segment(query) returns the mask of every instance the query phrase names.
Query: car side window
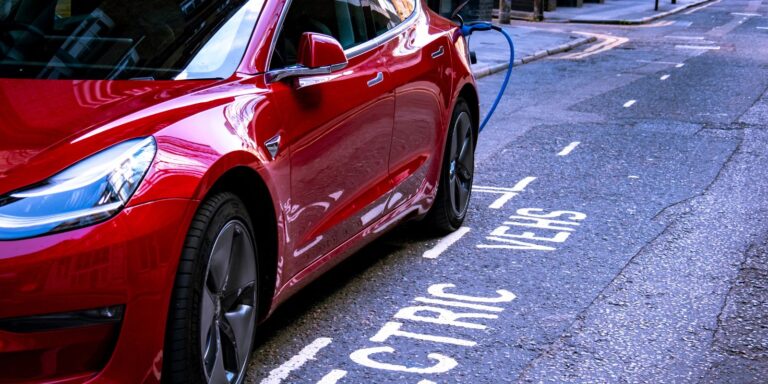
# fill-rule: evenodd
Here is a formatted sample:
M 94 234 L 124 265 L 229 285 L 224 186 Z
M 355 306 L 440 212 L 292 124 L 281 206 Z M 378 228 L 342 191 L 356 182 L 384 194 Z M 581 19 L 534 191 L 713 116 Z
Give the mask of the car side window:
M 370 5 L 373 28 L 374 35 L 379 36 L 394 28 L 409 17 L 413 13 L 415 5 L 415 0 L 370 0 Z
M 328 35 L 336 38 L 345 50 L 367 41 L 369 36 L 366 19 L 365 0 L 294 0 L 291 5 L 286 16 L 282 29 L 276 41 L 270 65 L 270 69 L 282 68 L 296 64 L 299 41 L 304 32 L 313 32 Z

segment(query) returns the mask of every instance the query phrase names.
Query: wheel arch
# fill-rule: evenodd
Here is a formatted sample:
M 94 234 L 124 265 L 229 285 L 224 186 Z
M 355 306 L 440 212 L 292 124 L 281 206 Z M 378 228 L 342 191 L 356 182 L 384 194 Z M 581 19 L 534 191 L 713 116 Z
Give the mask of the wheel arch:
M 231 192 L 238 196 L 245 204 L 253 225 L 254 235 L 257 245 L 259 284 L 258 301 L 258 315 L 260 320 L 264 319 L 271 309 L 277 275 L 278 229 L 278 221 L 273 200 L 267 185 L 258 172 L 247 166 L 236 166 L 223 173 L 213 184 L 206 194 L 208 196 L 223 192 Z
M 479 99 L 476 88 L 472 83 L 467 83 L 462 86 L 456 98 L 463 98 L 467 102 L 472 113 L 472 120 L 475 140 L 477 143 L 479 132 L 480 113 L 479 108 Z

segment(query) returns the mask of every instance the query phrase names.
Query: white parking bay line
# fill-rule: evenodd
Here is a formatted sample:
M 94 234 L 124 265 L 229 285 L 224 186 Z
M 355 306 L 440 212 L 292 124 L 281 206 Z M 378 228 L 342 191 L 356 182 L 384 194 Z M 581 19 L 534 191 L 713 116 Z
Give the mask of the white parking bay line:
M 628 108 L 635 104 L 638 101 L 636 100 L 628 100 L 623 106 L 624 108 Z
M 707 46 L 687 45 L 676 45 L 675 48 L 680 49 L 686 49 L 705 50 L 719 50 L 721 46 Z
M 532 177 L 530 176 L 523 179 L 513 186 L 512 190 L 514 191 L 521 192 L 532 182 L 536 180 L 536 177 Z
M 501 209 L 509 200 L 518 195 L 518 193 L 524 191 L 527 186 L 537 178 L 529 176 L 521 180 L 511 188 L 480 186 L 477 185 L 473 186 L 473 191 L 476 192 L 501 194 L 502 195 L 489 206 L 490 209 Z
M 580 143 L 579 141 L 574 141 L 562 149 L 557 155 L 558 156 L 566 156 L 572 152 Z
M 334 384 L 338 382 L 338 380 L 339 380 L 346 376 L 347 372 L 347 371 L 342 370 L 334 369 L 323 377 L 320 381 L 317 382 L 317 384 Z
M 317 353 L 322 349 L 331 344 L 332 340 L 331 338 L 318 338 L 304 348 L 296 355 L 278 367 L 272 370 L 267 378 L 264 379 L 259 383 L 264 384 L 278 384 L 288 377 L 292 371 L 297 370 L 310 360 L 314 360 Z
M 433 248 L 428 250 L 423 253 L 424 258 L 432 259 L 436 259 L 452 245 L 460 239 L 470 231 L 470 227 L 462 227 L 457 230 L 449 235 L 441 239 Z
M 668 74 L 666 74 L 660 77 L 661 82 L 662 81 L 668 80 L 667 79 L 671 76 Z

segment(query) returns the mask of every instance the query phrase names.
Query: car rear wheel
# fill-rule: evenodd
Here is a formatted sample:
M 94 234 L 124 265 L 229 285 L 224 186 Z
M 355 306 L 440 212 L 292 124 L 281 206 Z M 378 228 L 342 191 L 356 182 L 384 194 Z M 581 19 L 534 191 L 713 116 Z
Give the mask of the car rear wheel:
M 257 314 L 258 271 L 257 258 L 257 249 L 252 232 L 252 225 L 244 204 L 235 194 L 221 193 L 211 197 L 201 204 L 189 230 L 177 273 L 169 314 L 163 380 L 169 383 L 242 383 L 253 345 Z
M 471 195 L 474 174 L 475 132 L 470 108 L 465 100 L 459 99 L 454 110 L 449 128 L 437 194 L 433 205 L 426 219 L 429 229 L 439 233 L 447 233 L 457 230 L 462 224 L 466 216 Z

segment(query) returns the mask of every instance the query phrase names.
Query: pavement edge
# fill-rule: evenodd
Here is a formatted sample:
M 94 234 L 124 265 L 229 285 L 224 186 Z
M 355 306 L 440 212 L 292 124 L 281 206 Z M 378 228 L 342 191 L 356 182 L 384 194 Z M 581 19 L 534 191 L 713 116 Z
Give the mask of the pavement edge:
M 526 56 L 521 59 L 515 59 L 514 66 L 517 66 L 525 64 L 550 56 L 567 51 L 571 50 L 582 45 L 591 43 L 597 40 L 593 35 L 589 37 L 578 38 L 568 43 L 559 45 L 553 48 L 538 51 L 531 55 Z M 476 79 L 478 79 L 509 69 L 509 62 L 489 65 L 484 65 L 477 69 L 473 69 L 473 73 Z

